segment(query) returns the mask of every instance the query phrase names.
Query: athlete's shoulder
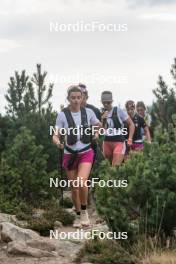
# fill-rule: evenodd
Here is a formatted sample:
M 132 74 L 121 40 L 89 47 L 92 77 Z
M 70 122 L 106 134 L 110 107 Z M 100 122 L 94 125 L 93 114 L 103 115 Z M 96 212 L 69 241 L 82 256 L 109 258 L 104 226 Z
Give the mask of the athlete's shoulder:
M 68 107 L 64 107 L 61 112 L 61 113 L 65 113 L 66 111 L 70 111 Z
M 90 108 L 89 108 L 86 106 L 85 108 L 86 112 L 88 115 L 92 115 L 95 114 L 93 110 Z
M 139 124 L 143 127 L 147 126 L 146 125 L 145 119 L 143 117 L 136 113 L 136 119 Z
M 86 107 L 87 108 L 91 109 L 95 112 L 99 112 L 100 114 L 100 110 L 95 106 L 91 104 L 87 104 Z
M 118 114 L 122 120 L 122 121 L 126 121 L 128 118 L 129 117 L 126 111 L 121 108 L 117 106 L 116 105 L 117 112 Z
M 57 117 L 57 119 L 63 119 L 65 116 L 63 109 L 62 111 L 58 112 Z
M 60 112 L 57 114 L 56 123 L 56 127 L 61 128 L 63 127 L 66 122 L 66 117 L 64 113 L 65 112 L 60 111 L 62 112 Z

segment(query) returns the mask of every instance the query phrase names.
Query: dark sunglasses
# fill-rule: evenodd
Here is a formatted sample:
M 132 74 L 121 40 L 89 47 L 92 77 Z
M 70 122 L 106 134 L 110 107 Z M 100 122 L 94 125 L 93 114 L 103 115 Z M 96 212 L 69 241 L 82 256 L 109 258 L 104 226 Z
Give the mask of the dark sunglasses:
M 109 105 L 113 103 L 110 101 L 105 102 L 107 101 L 102 102 L 103 105 L 106 105 L 104 104 Z

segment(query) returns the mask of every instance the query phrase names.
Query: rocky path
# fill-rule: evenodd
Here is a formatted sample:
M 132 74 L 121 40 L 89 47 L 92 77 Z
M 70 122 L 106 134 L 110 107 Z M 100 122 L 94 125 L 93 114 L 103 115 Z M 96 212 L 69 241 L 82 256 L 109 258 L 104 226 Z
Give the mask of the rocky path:
M 53 238 L 52 239 L 40 236 L 36 233 L 31 230 L 27 230 L 23 228 L 19 228 L 16 223 L 14 224 L 15 217 L 8 215 L 4 214 L 0 214 L 0 253 L 0 264 L 73 264 L 75 258 L 81 249 L 84 245 L 86 239 L 69 239 L 61 240 Z M 91 217 L 91 226 L 83 230 L 83 232 L 88 231 L 95 229 L 106 231 L 107 227 L 99 218 L 96 213 L 96 212 L 91 209 L 89 213 L 90 213 Z M 67 227 L 61 226 L 57 229 L 59 233 L 60 232 L 68 233 L 78 231 L 71 226 Z

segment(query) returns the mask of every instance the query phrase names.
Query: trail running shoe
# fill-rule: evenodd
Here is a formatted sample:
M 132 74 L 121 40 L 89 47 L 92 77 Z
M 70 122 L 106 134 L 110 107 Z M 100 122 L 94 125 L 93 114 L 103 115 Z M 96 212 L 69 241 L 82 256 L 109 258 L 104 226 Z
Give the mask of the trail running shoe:
M 90 224 L 89 216 L 87 210 L 82 210 L 81 213 L 81 224 L 84 226 L 89 226 Z
M 73 224 L 73 227 L 78 228 L 80 228 L 82 226 L 81 223 L 81 216 L 80 215 L 76 215 L 76 217 Z

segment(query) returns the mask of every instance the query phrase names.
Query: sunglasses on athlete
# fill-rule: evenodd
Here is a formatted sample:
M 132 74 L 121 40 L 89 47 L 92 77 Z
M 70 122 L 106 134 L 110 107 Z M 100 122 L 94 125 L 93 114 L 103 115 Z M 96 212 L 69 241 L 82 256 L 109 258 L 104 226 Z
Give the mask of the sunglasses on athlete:
M 107 101 L 102 102 L 103 105 L 109 105 L 113 103 L 110 101 L 105 102 Z

